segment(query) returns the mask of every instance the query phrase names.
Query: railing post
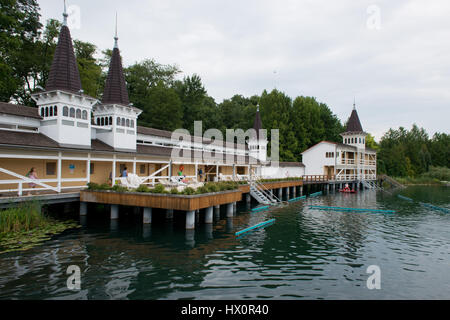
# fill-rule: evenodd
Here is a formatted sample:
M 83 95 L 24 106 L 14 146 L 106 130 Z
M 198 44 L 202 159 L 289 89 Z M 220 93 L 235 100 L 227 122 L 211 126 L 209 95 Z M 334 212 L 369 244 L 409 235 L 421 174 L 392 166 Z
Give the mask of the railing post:
M 18 196 L 22 196 L 23 191 L 22 182 L 19 182 L 18 185 Z
M 59 193 L 61 192 L 62 184 L 61 180 L 62 178 L 62 153 L 60 152 L 58 153 L 57 170 L 57 192 Z

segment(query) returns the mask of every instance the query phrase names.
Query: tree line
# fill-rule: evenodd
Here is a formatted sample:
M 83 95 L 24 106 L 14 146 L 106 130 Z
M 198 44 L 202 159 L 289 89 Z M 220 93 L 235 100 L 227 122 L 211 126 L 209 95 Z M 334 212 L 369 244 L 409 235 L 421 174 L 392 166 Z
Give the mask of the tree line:
M 124 67 L 124 72 L 130 99 L 134 106 L 144 111 L 138 119 L 139 125 L 172 131 L 181 127 L 193 132 L 194 121 L 203 120 L 203 129 L 216 128 L 222 130 L 239 128 L 246 130 L 252 127 L 258 105 L 259 103 L 264 128 L 268 130 L 270 142 L 270 129 L 279 129 L 280 137 L 280 161 L 301 161 L 301 152 L 322 140 L 342 142 L 340 135 L 345 126 L 325 103 L 319 102 L 316 98 L 301 95 L 293 98 L 278 90 L 264 91 L 259 95 L 248 97 L 238 94 L 219 103 L 213 97 L 209 96 L 200 76 L 196 74 L 180 77 L 182 72 L 177 65 L 163 65 L 152 59 L 146 59 Z M 45 88 L 61 25 L 57 20 L 48 20 L 45 26 L 40 23 L 39 6 L 35 0 L 1 0 L 0 5 L 0 99 L 30 106 L 36 106 L 30 94 Z M 410 132 L 402 128 L 398 130 L 388 130 L 378 145 L 371 135 L 367 139 L 368 146 L 379 150 L 379 171 L 398 176 L 422 173 L 432 165 L 449 166 L 449 135 L 444 133 L 429 139 L 425 131 L 414 126 Z M 94 44 L 74 39 L 74 47 L 84 93 L 101 100 L 112 50 L 99 51 Z

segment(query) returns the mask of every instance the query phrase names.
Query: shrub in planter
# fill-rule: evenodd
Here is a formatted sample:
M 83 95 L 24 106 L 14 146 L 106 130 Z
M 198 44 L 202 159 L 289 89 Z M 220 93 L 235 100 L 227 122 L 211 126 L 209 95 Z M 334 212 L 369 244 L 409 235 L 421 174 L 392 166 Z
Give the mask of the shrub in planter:
M 112 187 L 111 190 L 115 192 L 127 192 L 129 191 L 128 188 L 125 187 L 120 185 L 116 185 Z
M 190 187 L 186 187 L 183 191 L 182 193 L 186 195 L 191 195 L 195 194 L 196 191 L 192 188 Z
M 149 187 L 148 189 L 148 186 L 144 185 L 141 185 L 134 191 L 144 193 L 149 193 L 151 191 Z
M 151 190 L 152 193 L 166 193 L 165 187 L 161 184 L 157 184 L 154 188 L 154 189 Z
M 179 194 L 178 190 L 176 188 L 172 188 L 170 191 L 171 194 L 175 195 Z

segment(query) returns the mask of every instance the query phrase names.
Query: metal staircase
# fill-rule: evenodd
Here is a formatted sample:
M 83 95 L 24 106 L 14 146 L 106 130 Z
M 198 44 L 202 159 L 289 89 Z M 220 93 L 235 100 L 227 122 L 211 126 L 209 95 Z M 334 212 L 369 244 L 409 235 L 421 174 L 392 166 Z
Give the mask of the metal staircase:
M 361 182 L 363 186 L 367 189 L 378 190 L 383 190 L 383 188 L 378 186 L 376 183 L 377 182 L 372 181 L 362 180 Z
M 249 184 L 250 182 L 250 195 L 254 198 L 261 204 L 269 205 L 274 203 L 281 202 L 281 200 L 274 195 L 264 186 L 264 184 L 257 182 L 256 176 L 254 173 L 252 176 L 253 179 L 250 179 Z

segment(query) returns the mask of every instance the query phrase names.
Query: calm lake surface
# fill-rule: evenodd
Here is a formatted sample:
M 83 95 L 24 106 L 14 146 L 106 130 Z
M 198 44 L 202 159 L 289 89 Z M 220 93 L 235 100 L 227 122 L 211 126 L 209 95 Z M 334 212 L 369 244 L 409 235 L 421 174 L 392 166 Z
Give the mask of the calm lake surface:
M 118 223 L 110 222 L 107 210 L 90 210 L 82 228 L 66 232 L 31 250 L 0 255 L 0 299 L 450 299 L 450 214 L 432 210 L 385 193 L 373 191 L 364 191 L 356 195 L 334 193 L 261 213 L 250 214 L 245 206 L 238 206 L 237 216 L 227 220 L 222 212 L 220 216 L 215 215 L 215 224 L 209 227 L 201 223 L 193 233 L 184 230 L 184 214 L 176 212 L 175 223 L 166 222 L 163 213 L 154 212 L 154 224 L 148 227 L 142 225 L 140 214 L 122 212 Z M 401 191 L 402 195 L 450 209 L 450 187 L 411 187 Z M 309 210 L 308 204 L 332 206 L 388 209 L 397 211 L 394 215 Z M 67 269 L 72 264 L 81 268 L 81 291 L 74 292 L 67 289 Z M 366 283 L 369 275 L 366 271 L 371 264 L 381 268 L 381 290 L 368 290 Z M 276 218 L 275 224 L 239 239 L 234 236 L 235 232 L 269 219 Z

